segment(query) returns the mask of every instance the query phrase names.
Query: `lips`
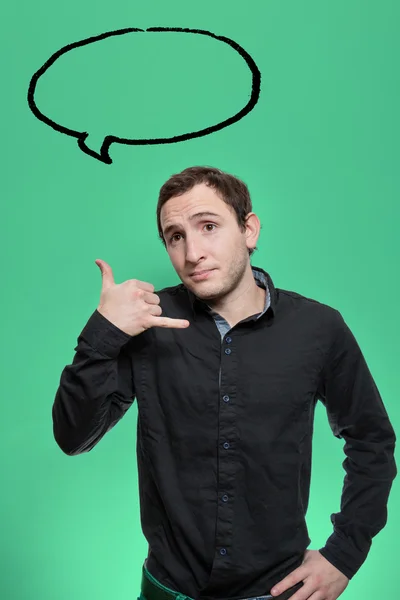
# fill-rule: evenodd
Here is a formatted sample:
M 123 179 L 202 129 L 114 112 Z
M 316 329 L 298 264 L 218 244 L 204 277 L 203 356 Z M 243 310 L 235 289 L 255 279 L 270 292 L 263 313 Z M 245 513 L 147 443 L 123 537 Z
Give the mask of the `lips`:
M 209 270 L 198 271 L 192 274 L 191 275 L 192 280 L 197 281 L 201 281 L 207 279 L 215 269 L 207 269 Z

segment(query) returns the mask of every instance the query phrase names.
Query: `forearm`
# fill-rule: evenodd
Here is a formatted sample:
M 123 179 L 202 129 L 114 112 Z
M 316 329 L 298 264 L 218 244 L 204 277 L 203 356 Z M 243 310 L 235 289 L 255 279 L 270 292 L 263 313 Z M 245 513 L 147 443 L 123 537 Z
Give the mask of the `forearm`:
M 129 357 L 120 350 L 130 337 L 117 329 L 96 311 L 91 317 L 79 337 L 72 364 L 66 366 L 62 372 L 52 408 L 53 428 L 54 437 L 60 448 L 68 455 L 79 454 L 91 450 L 99 441 L 122 417 L 134 400 L 135 393 Z
M 397 469 L 394 457 L 395 434 L 388 420 L 380 425 L 382 441 L 346 441 L 344 448 L 347 457 L 343 463 L 346 473 L 341 499 L 340 512 L 331 514 L 331 521 L 334 527 L 334 531 L 327 541 L 324 547 L 320 549 L 321 554 L 331 562 L 350 579 L 358 570 L 366 559 L 372 543 L 372 539 L 386 525 L 388 513 L 387 507 L 389 496 L 393 481 L 397 473 Z

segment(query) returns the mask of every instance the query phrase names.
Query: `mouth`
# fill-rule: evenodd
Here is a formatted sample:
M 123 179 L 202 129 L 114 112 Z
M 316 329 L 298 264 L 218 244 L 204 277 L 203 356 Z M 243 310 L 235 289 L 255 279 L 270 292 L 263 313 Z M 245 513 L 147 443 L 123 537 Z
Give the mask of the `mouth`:
M 211 269 L 209 270 L 199 271 L 195 273 L 191 274 L 191 276 L 190 276 L 193 280 L 198 281 L 208 278 L 208 276 L 216 269 Z

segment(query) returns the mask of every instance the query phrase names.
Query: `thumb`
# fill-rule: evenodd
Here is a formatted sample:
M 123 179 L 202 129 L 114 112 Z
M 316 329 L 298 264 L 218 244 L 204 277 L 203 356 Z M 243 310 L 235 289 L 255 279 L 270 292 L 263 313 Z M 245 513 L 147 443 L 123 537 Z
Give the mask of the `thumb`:
M 99 267 L 101 272 L 102 278 L 102 288 L 105 289 L 105 288 L 115 284 L 112 269 L 110 265 L 104 261 L 100 259 L 96 259 L 95 262 Z

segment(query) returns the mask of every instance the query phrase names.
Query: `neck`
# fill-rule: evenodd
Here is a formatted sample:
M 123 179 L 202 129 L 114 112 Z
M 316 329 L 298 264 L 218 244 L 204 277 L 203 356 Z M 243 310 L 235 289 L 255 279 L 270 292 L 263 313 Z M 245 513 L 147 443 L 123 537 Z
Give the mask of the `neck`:
M 254 281 L 255 287 L 254 294 L 249 302 L 248 296 L 246 302 L 235 310 L 235 312 L 229 312 L 228 310 L 216 311 L 233 327 L 237 323 L 255 314 L 259 314 L 264 310 L 266 294 L 266 289 L 259 287 Z

